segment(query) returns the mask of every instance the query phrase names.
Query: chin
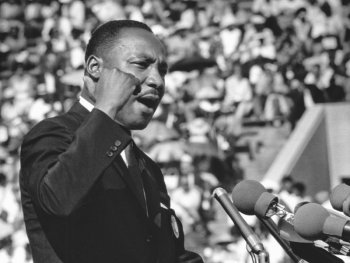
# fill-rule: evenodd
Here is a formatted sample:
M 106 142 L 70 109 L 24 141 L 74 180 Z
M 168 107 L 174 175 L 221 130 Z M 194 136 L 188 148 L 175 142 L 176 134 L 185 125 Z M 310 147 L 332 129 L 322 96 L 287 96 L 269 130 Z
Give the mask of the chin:
M 146 128 L 149 123 L 152 119 L 155 110 L 150 111 L 152 110 L 145 111 L 136 107 L 131 110 L 128 111 L 119 116 L 116 116 L 116 120 L 125 127 L 130 130 L 141 130 Z
M 145 129 L 148 125 L 152 118 L 148 118 L 150 119 L 144 119 L 128 123 L 129 124 L 124 126 L 130 130 L 141 130 Z
M 133 130 L 142 130 L 146 128 L 148 124 L 148 123 L 144 124 L 141 124 L 133 125 L 130 127 L 128 127 L 128 129 Z

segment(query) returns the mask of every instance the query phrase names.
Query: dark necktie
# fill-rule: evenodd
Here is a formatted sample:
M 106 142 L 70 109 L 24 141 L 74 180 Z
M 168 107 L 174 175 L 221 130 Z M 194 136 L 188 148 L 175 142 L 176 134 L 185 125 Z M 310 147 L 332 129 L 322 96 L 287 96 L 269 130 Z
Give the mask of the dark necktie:
M 147 212 L 147 207 L 145 197 L 145 193 L 144 189 L 142 176 L 137 155 L 136 153 L 135 155 L 135 150 L 134 141 L 132 140 L 128 146 L 125 149 L 126 158 L 128 163 L 128 168 L 130 172 L 132 178 L 135 184 L 139 194 L 143 202 L 142 205 L 145 209 Z

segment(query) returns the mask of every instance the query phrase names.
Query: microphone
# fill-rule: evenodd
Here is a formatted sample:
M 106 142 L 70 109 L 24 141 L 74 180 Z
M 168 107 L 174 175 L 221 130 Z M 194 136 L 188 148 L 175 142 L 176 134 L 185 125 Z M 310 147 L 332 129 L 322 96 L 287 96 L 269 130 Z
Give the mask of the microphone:
M 279 234 L 282 238 L 289 241 L 305 243 L 313 243 L 308 240 L 303 239 L 294 229 L 293 223 L 294 215 L 286 210 L 284 206 L 278 203 L 278 198 L 272 194 L 268 193 L 264 186 L 260 183 L 256 181 L 252 180 L 244 180 L 239 183 L 234 187 L 233 191 L 232 196 L 234 203 L 240 212 L 249 215 L 255 215 L 259 218 L 266 220 L 274 215 L 276 215 L 284 220 L 279 220 L 278 226 L 280 231 Z
M 237 209 L 229 198 L 226 191 L 221 188 L 216 188 L 213 193 L 213 197 L 218 200 L 218 201 L 232 220 L 240 232 L 242 236 L 246 241 L 248 245 L 255 254 L 264 254 L 268 263 L 268 254 L 265 250 L 263 245 L 258 237 L 249 226 L 240 214 Z
M 345 215 L 350 216 L 350 186 L 347 185 L 343 183 L 335 187 L 332 191 L 330 197 L 330 202 L 333 208 L 336 210 L 343 212 Z
M 277 235 L 273 235 L 289 256 L 295 261 L 295 258 L 299 257 L 311 263 L 328 262 L 326 263 L 340 262 L 344 262 L 325 250 L 314 246 L 313 242 L 303 238 L 294 230 L 294 215 L 286 211 L 285 207 L 278 203 L 278 198 L 275 196 L 267 192 L 265 188 L 259 182 L 252 180 L 244 180 L 235 186 L 233 190 L 233 200 L 239 211 L 248 215 L 256 215 L 261 220 L 265 221 L 274 214 L 284 219 L 279 221 L 278 227 L 280 231 Z M 286 240 L 290 241 L 289 246 L 281 244 L 281 237 Z M 292 253 L 297 256 L 295 257 L 289 254 Z M 301 207 L 306 203 L 300 203 Z M 274 231 L 269 229 L 269 232 Z
M 294 216 L 293 214 L 286 211 L 285 206 L 281 205 L 278 198 L 270 193 L 268 193 L 264 186 L 260 183 L 256 181 L 252 180 L 244 180 L 239 183 L 235 186 L 233 190 L 232 197 L 234 203 L 238 210 L 244 214 L 249 215 L 256 215 L 262 217 L 263 219 L 267 219 L 275 215 L 279 216 L 288 222 L 288 223 L 293 224 Z
M 233 190 L 232 197 L 234 203 L 240 212 L 249 215 L 256 215 L 263 225 L 267 228 L 270 233 L 276 240 L 288 255 L 294 262 L 305 262 L 305 261 L 293 253 L 292 249 L 287 241 L 281 238 L 280 234 L 276 225 L 270 217 L 275 213 L 269 213 L 270 208 L 276 208 L 283 209 L 283 213 L 287 214 L 283 206 L 278 204 L 278 198 L 275 196 L 267 192 L 264 186 L 258 182 L 253 180 L 244 180 L 235 186 Z M 298 236 L 295 231 L 291 231 L 295 233 L 294 236 Z M 301 239 L 300 237 L 297 239 Z M 281 213 L 278 214 L 282 215 Z
M 349 217 L 338 212 L 331 209 L 324 208 L 327 210 L 331 217 L 335 217 L 342 218 L 346 220 L 350 221 L 350 218 Z M 296 214 L 297 210 L 302 206 L 311 202 L 306 201 L 304 202 L 302 202 L 298 204 L 297 205 L 294 210 L 294 214 Z
M 319 240 L 328 236 L 332 236 L 342 238 L 346 240 L 350 240 L 350 222 L 344 218 L 331 216 L 329 212 L 322 206 L 318 204 L 314 203 L 309 203 L 304 205 L 299 208 L 295 215 L 294 222 L 294 226 L 297 233 L 302 237 L 308 240 Z
M 267 192 L 263 185 L 256 181 L 252 180 L 244 180 L 239 183 L 234 187 L 232 195 L 233 201 L 238 210 L 243 213 L 247 215 L 256 215 L 266 219 L 276 215 L 283 219 L 287 222 L 292 225 L 294 224 L 294 215 L 300 207 L 304 205 L 310 203 L 306 201 L 297 204 L 294 210 L 294 214 L 290 213 L 285 206 L 280 203 L 279 198 L 272 194 Z M 350 220 L 350 219 L 343 215 L 334 211 L 326 209 L 333 217 L 338 217 Z

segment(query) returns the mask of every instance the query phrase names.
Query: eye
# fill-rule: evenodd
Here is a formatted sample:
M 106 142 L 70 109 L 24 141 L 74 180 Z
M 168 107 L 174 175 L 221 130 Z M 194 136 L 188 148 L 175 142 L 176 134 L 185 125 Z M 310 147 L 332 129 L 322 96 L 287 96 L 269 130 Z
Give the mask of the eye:
M 140 68 L 144 69 L 148 67 L 148 63 L 143 61 L 139 61 L 132 63 L 137 66 L 139 68 Z

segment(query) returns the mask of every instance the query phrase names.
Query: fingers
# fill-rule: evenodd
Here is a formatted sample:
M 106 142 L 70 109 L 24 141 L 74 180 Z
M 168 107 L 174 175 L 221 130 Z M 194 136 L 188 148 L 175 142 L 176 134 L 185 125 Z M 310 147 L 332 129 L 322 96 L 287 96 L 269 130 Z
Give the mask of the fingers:
M 95 85 L 95 96 L 96 100 L 95 107 L 103 111 L 113 119 L 115 114 L 123 109 L 127 103 L 131 101 L 134 94 L 137 90 L 141 91 L 141 81 L 132 74 L 128 73 L 122 71 L 117 68 L 110 69 L 104 68 L 100 74 L 99 80 Z M 92 80 L 89 78 L 85 78 L 86 85 L 90 85 Z
M 134 89 L 132 93 L 134 95 L 136 95 L 141 92 L 141 82 L 138 78 L 133 75 L 129 73 L 124 73 L 126 74 L 130 77 L 133 84 Z
M 112 78 L 115 77 L 115 80 L 119 82 L 121 84 L 120 86 L 128 87 L 128 89 L 130 92 L 130 94 L 136 95 L 141 92 L 141 81 L 136 77 L 133 74 L 126 72 L 123 71 L 118 68 L 114 68 L 110 71 L 113 71 L 108 73 Z
M 114 70 L 118 73 L 122 75 L 124 75 L 128 76 L 135 86 L 140 86 L 141 84 L 140 80 L 133 75 L 134 74 L 128 73 L 123 71 L 118 68 L 114 68 L 113 70 Z
M 122 71 L 118 69 L 117 70 L 123 74 L 127 75 L 130 79 L 132 83 L 133 89 L 133 90 L 132 94 L 135 95 L 139 94 L 141 91 L 141 82 L 138 78 L 133 75 L 133 74 Z
M 141 81 L 132 74 L 122 71 L 118 68 L 108 69 L 106 68 L 102 70 L 99 80 L 97 82 L 97 88 L 95 83 L 92 78 L 86 75 L 83 78 L 84 86 L 89 90 L 90 94 L 94 94 L 96 88 L 100 89 L 110 88 L 114 86 L 111 83 L 117 86 L 122 86 L 132 88 L 133 92 L 130 92 L 135 95 L 141 91 Z

